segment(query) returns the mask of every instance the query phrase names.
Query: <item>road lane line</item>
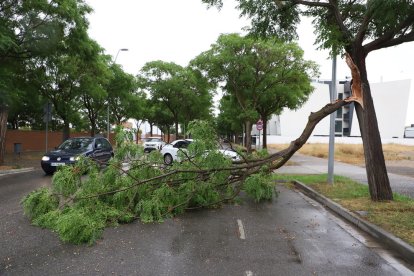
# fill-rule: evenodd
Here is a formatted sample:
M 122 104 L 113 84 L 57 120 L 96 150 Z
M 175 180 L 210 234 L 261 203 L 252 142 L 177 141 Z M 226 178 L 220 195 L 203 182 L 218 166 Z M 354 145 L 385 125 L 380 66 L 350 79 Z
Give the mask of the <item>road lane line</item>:
M 239 229 L 240 239 L 244 240 L 245 239 L 246 239 L 244 228 L 241 220 L 239 219 L 237 219 L 238 227 Z

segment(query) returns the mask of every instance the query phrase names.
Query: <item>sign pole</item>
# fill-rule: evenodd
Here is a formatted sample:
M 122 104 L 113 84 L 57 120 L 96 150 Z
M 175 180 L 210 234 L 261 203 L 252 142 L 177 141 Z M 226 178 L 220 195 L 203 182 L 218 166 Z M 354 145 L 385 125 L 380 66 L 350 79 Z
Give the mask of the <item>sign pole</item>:
M 259 138 L 258 149 L 261 149 L 261 132 L 259 129 Z
M 258 139 L 259 137 L 259 141 L 258 145 L 260 149 L 260 141 L 261 135 L 261 131 L 263 128 L 263 122 L 260 118 L 256 123 L 256 128 L 259 132 L 259 136 Z

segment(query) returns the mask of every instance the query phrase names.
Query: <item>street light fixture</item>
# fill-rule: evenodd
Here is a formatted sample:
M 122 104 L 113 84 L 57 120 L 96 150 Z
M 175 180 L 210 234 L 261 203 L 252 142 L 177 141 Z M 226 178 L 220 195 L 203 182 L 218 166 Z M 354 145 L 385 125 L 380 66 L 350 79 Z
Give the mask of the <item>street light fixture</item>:
M 109 141 L 110 127 L 109 117 L 110 113 L 109 102 L 109 98 L 108 97 L 107 113 L 107 138 Z M 119 49 L 117 53 L 113 62 L 113 64 L 115 64 L 119 54 L 122 51 L 126 51 L 130 50 L 126 48 L 122 48 L 120 49 Z

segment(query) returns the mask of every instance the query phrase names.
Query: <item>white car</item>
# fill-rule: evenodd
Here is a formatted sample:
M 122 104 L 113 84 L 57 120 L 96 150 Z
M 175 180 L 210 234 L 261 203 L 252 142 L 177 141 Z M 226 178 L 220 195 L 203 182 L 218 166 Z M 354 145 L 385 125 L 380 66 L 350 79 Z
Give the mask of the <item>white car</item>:
M 154 150 L 160 150 L 165 144 L 165 142 L 159 137 L 147 137 L 149 138 L 145 138 L 145 141 L 143 145 L 144 149 L 144 152 L 150 152 Z
M 182 139 L 180 140 L 176 140 L 171 143 L 166 145 L 162 147 L 161 151 L 160 151 L 164 159 L 164 163 L 167 165 L 171 165 L 174 161 L 179 161 L 178 153 L 180 150 L 185 151 L 188 146 L 195 140 L 191 139 Z M 225 156 L 230 158 L 234 161 L 238 161 L 240 160 L 240 156 L 234 151 L 230 149 L 219 149 L 219 153 L 220 152 Z

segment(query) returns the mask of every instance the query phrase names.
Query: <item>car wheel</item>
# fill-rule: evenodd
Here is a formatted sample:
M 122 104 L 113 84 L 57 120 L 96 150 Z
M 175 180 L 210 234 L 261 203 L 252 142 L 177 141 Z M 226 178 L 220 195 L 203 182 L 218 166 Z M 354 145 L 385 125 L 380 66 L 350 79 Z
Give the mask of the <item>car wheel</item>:
M 53 170 L 51 170 L 43 169 L 46 175 L 53 175 L 55 171 Z
M 164 157 L 164 163 L 167 165 L 171 165 L 173 161 L 173 159 L 171 155 L 172 154 L 165 154 Z

